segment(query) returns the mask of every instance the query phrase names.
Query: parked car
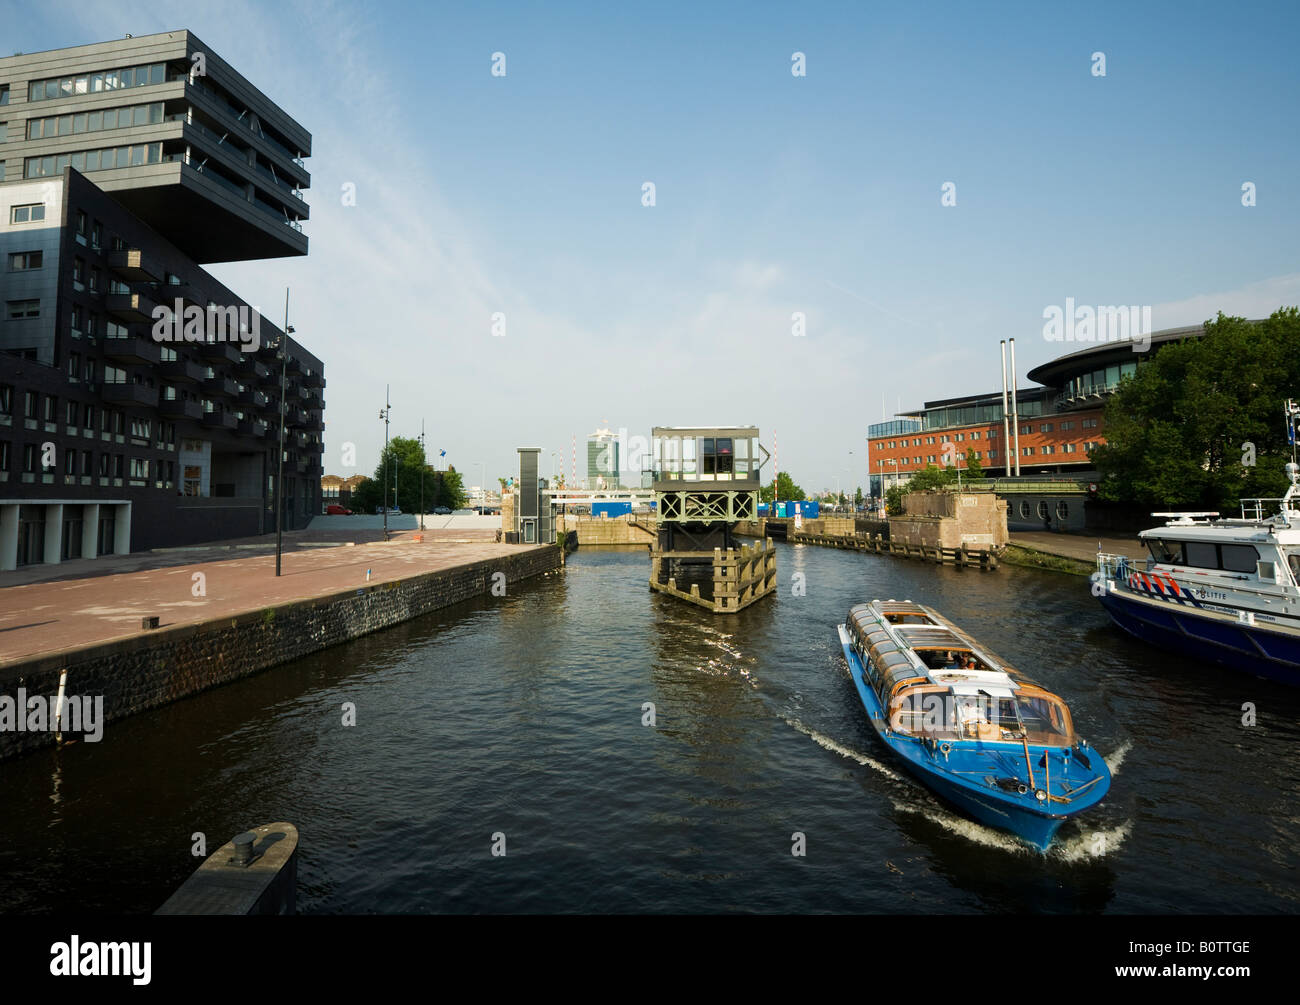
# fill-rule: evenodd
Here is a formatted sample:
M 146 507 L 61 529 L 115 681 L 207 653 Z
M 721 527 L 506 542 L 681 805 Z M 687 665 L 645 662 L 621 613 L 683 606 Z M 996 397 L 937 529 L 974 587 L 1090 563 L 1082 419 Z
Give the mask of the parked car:
M 443 506 L 439 506 L 434 509 L 434 514 L 439 515 L 450 515 L 451 512 L 450 508 Z
M 388 509 L 387 511 L 389 515 L 401 515 L 402 512 L 400 507 L 394 506 Z M 380 506 L 376 506 L 374 511 L 375 515 L 383 515 L 385 512 L 385 507 L 381 505 Z
M 326 515 L 353 515 L 353 511 L 338 504 L 329 504 L 326 508 Z
M 471 509 L 458 509 L 453 511 L 452 515 L 476 515 L 478 510 Z

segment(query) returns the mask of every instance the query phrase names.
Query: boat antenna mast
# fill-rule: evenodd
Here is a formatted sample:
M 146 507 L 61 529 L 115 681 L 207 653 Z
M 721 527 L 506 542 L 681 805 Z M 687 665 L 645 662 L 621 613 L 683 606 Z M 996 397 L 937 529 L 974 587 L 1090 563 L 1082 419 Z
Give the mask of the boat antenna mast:
M 1284 415 L 1286 419 L 1287 440 L 1291 450 L 1291 462 L 1286 465 L 1286 472 L 1290 483 L 1281 503 L 1281 517 L 1289 523 L 1292 512 L 1293 501 L 1300 493 L 1300 464 L 1297 464 L 1297 422 L 1300 418 L 1300 407 L 1294 399 L 1287 399 L 1284 405 Z

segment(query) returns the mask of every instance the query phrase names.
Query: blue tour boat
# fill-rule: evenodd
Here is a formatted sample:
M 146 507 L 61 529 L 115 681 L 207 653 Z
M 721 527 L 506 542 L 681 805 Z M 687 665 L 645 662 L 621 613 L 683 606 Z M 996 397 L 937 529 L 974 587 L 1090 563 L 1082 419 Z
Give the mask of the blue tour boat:
M 1143 531 L 1140 535 L 1150 554 L 1143 560 L 1099 552 L 1093 591 L 1116 625 L 1139 639 L 1171 651 L 1245 671 L 1291 685 L 1300 685 L 1300 467 L 1295 462 L 1295 424 L 1300 409 L 1290 400 L 1284 406 L 1293 459 L 1285 469 L 1291 484 L 1282 498 L 1241 500 L 1242 518 L 1220 519 L 1218 512 L 1152 513 L 1167 520 L 1164 526 Z
M 838 630 L 853 681 L 877 734 L 914 774 L 937 793 L 985 825 L 1010 832 L 1044 852 L 1064 821 L 1097 805 L 1109 790 L 1111 773 L 1104 759 L 1076 735 L 1068 708 L 1060 698 L 1019 673 L 930 608 L 908 601 L 878 601 L 854 606 Z

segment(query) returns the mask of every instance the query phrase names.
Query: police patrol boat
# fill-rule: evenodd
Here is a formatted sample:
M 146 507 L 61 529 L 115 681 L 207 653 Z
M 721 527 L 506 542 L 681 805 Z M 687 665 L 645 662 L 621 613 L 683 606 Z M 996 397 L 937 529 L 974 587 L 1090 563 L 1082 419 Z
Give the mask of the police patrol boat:
M 1094 591 L 1114 623 L 1132 635 L 1167 650 L 1235 668 L 1292 685 L 1300 685 L 1300 466 L 1295 463 L 1295 421 L 1300 409 L 1290 400 L 1285 406 L 1293 459 L 1285 469 L 1291 484 L 1281 499 L 1243 499 L 1241 518 L 1219 518 L 1218 512 L 1152 513 L 1168 519 L 1164 526 L 1143 531 L 1139 535 L 1150 553 L 1144 560 L 1098 552 Z
M 1009 831 L 1044 852 L 1065 820 L 1096 806 L 1108 792 L 1111 775 L 1104 759 L 1076 734 L 1068 708 L 1059 697 L 1015 670 L 931 608 L 908 601 L 874 601 L 852 607 L 838 632 L 852 678 L 876 733 L 910 771 L 940 795 L 987 826 Z

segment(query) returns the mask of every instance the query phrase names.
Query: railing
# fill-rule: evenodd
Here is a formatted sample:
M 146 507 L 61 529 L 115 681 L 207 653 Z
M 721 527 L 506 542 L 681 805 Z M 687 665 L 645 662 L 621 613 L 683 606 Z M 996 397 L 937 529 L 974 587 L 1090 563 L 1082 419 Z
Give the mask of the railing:
M 1292 508 L 1288 508 L 1286 497 L 1260 497 L 1258 498 L 1244 498 L 1240 500 L 1242 518 L 1259 521 L 1278 515 L 1297 512 Z

